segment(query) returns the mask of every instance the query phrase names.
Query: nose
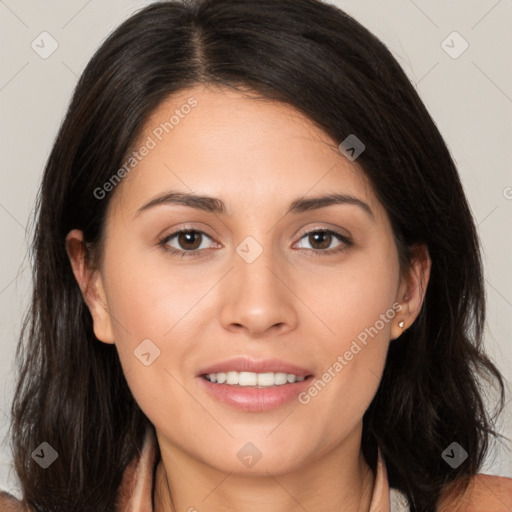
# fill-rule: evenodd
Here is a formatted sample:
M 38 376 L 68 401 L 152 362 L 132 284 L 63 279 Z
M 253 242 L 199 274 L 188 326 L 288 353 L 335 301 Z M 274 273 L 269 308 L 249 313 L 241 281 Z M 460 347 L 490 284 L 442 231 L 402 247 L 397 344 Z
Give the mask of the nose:
M 244 331 L 251 337 L 261 337 L 268 336 L 271 331 L 280 335 L 295 329 L 298 321 L 296 306 L 296 298 L 293 293 L 293 280 L 283 261 L 280 266 L 270 249 L 264 251 L 256 260 L 249 263 L 235 252 L 233 256 L 234 267 L 223 280 L 221 296 L 222 302 L 220 322 L 225 329 L 233 332 Z

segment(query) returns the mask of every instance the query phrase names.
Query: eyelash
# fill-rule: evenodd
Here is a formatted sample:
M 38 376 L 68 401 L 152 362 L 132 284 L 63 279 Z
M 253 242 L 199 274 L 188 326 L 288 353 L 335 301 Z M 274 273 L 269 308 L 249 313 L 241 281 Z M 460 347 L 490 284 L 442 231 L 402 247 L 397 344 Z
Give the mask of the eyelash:
M 158 241 L 158 245 L 162 247 L 163 250 L 176 256 L 187 257 L 195 257 L 199 256 L 202 250 L 197 250 L 197 249 L 188 251 L 176 249 L 167 245 L 169 241 L 178 235 L 184 233 L 197 233 L 205 236 L 211 239 L 211 237 L 202 231 L 194 229 L 182 229 L 164 237 Z M 312 252 L 314 256 L 326 256 L 341 252 L 352 246 L 353 242 L 343 235 L 335 231 L 326 229 L 316 229 L 303 234 L 300 240 L 312 234 L 319 233 L 324 233 L 333 235 L 343 244 L 333 249 L 328 249 L 324 250 L 320 249 L 305 249 Z

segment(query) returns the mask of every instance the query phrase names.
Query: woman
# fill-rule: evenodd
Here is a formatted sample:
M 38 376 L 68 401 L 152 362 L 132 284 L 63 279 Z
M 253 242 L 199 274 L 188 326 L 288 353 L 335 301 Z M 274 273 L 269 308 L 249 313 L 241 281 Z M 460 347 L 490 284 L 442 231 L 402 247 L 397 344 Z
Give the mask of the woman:
M 44 173 L 37 214 L 33 302 L 22 332 L 18 357 L 21 370 L 11 414 L 15 470 L 21 483 L 23 503 L 4 494 L 2 510 L 103 511 L 284 511 L 509 510 L 512 506 L 512 479 L 478 475 L 493 432 L 493 417 L 485 408 L 478 375 L 497 383 L 503 408 L 503 377 L 481 349 L 485 310 L 479 243 L 475 227 L 451 154 L 412 86 L 388 50 L 364 28 L 340 10 L 315 0 L 202 0 L 153 3 L 127 20 L 102 44 L 81 77 Z

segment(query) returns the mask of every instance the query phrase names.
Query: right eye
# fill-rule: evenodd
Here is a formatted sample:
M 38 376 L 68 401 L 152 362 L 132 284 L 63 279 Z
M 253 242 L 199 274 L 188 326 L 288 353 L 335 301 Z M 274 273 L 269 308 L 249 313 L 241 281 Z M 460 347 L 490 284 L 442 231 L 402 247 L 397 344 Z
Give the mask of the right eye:
M 199 255 L 206 247 L 201 247 L 203 244 L 203 238 L 205 237 L 212 240 L 207 234 L 199 230 L 186 229 L 182 229 L 164 237 L 157 243 L 165 250 L 174 255 L 181 255 L 181 257 L 194 257 Z M 178 247 L 169 244 L 174 240 Z

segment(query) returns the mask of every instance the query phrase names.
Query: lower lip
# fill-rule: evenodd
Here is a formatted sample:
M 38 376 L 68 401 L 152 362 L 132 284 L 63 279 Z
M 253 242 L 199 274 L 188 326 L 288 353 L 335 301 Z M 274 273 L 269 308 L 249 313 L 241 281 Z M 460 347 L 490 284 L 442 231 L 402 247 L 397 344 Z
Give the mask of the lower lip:
M 198 377 L 206 389 L 208 393 L 218 400 L 241 411 L 252 412 L 262 412 L 278 408 L 296 399 L 299 394 L 310 385 L 312 378 L 311 376 L 300 382 L 291 383 L 265 388 L 258 388 L 246 386 L 232 386 L 225 384 L 219 384 L 210 382 L 203 377 Z

